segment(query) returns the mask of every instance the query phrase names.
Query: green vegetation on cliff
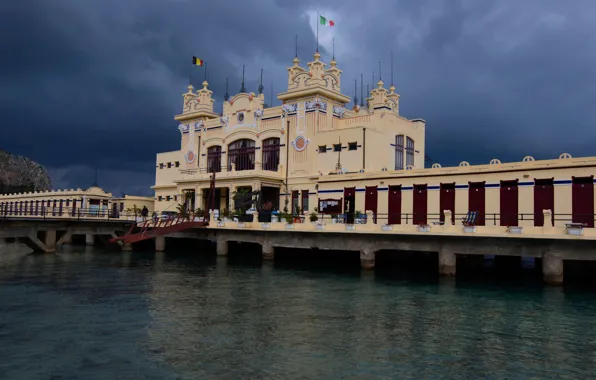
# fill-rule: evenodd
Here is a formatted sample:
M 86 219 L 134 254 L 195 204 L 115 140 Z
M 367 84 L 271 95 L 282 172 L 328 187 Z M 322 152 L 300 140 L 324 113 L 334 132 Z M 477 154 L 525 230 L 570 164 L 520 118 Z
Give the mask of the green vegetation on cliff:
M 13 155 L 1 149 L 0 150 L 0 194 L 51 190 L 51 180 L 47 172 L 43 166 L 33 161 L 26 157 Z

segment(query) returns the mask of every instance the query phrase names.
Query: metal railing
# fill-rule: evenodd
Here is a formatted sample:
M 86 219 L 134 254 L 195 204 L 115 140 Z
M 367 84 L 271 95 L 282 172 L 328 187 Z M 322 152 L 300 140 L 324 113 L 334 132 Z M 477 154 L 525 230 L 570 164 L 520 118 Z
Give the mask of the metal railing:
M 111 220 L 134 221 L 140 221 L 151 218 L 151 215 L 143 216 L 140 209 L 136 212 L 111 210 L 109 209 L 85 208 L 59 207 L 27 207 L 19 205 L 5 206 L 0 209 L 0 219 L 40 219 L 44 220 L 51 219 L 64 219 L 79 220 L 83 219 L 92 220 Z
M 218 173 L 223 172 L 228 172 L 232 171 L 232 166 L 208 166 L 200 167 L 193 169 L 180 169 L 180 173 L 184 175 L 208 174 L 214 172 Z M 237 172 L 249 171 L 249 170 L 277 172 L 278 170 L 278 163 L 275 164 L 266 162 L 267 163 L 257 162 L 259 161 L 253 163 L 249 166 L 241 166 L 240 170 L 236 165 L 233 170 Z
M 409 225 L 426 224 L 444 224 L 444 215 L 441 213 L 424 213 L 420 214 L 410 213 L 397 213 L 393 214 L 385 213 L 377 213 L 373 215 L 373 223 L 378 224 L 396 225 L 403 224 Z M 480 226 L 517 226 L 522 222 L 533 222 L 538 221 L 537 226 L 543 226 L 544 222 L 543 218 L 536 220 L 533 213 L 504 214 L 494 213 L 482 213 L 478 215 L 475 225 Z M 364 213 L 343 213 L 339 214 L 323 213 L 314 213 L 316 220 L 330 222 L 335 218 L 335 223 L 356 224 L 365 224 L 368 216 Z M 587 227 L 594 227 L 596 220 L 596 214 L 583 214 L 553 213 L 553 223 L 558 224 L 573 223 L 578 222 L 586 224 Z M 313 212 L 306 214 L 294 214 L 290 216 L 294 221 L 301 220 L 308 223 Z M 452 217 L 455 225 L 461 225 L 461 223 L 466 217 L 468 213 L 454 213 Z M 279 213 L 277 217 L 282 218 L 285 214 Z M 261 219 L 261 213 L 258 218 Z

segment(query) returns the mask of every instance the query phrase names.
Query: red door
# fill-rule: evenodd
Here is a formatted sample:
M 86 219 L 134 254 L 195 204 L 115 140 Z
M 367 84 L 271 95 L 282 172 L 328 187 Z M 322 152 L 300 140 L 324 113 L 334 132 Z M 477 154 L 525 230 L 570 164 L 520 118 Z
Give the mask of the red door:
M 449 183 L 445 184 L 440 184 L 440 220 L 445 222 L 444 210 L 450 210 L 452 214 L 452 224 L 455 219 L 455 183 Z
M 378 186 L 373 186 L 371 187 L 366 187 L 365 204 L 365 213 L 369 210 L 373 212 L 373 220 L 376 224 L 377 216 L 378 191 Z
M 534 226 L 544 226 L 544 217 L 543 210 L 552 210 L 553 220 L 554 222 L 554 181 L 553 177 L 548 179 L 535 179 L 534 194 Z
M 584 223 L 589 227 L 594 227 L 594 191 L 593 176 L 589 177 L 573 177 L 572 192 L 572 223 Z
M 401 186 L 389 186 L 388 207 L 388 224 L 401 224 L 401 197 L 402 195 L 401 190 Z
M 413 204 L 413 224 L 418 225 L 427 223 L 427 185 L 425 184 L 423 185 L 414 185 Z
M 500 192 L 500 226 L 518 226 L 518 180 L 511 180 L 509 181 L 501 181 Z
M 476 225 L 483 226 L 485 225 L 485 181 L 481 182 L 469 182 L 469 198 L 468 200 L 469 204 L 468 211 L 473 212 L 478 212 L 477 216 Z

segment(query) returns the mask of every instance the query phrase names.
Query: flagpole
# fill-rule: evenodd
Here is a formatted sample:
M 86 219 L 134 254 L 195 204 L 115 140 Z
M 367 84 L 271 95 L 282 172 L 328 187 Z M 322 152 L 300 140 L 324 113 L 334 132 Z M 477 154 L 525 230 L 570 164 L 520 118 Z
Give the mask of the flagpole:
M 316 52 L 318 52 L 319 42 L 319 32 L 320 16 L 318 10 L 317 13 L 317 18 L 316 23 L 317 27 L 316 36 L 316 44 L 317 42 Z

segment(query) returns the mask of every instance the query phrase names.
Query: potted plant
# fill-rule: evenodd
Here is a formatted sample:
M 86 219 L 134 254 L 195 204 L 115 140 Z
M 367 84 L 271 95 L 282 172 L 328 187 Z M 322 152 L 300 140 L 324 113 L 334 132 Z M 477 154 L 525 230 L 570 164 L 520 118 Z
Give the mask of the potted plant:
M 194 211 L 195 221 L 198 221 L 201 217 L 201 219 L 204 218 L 204 210 L 203 210 L 199 207 Z
M 221 214 L 220 212 L 220 218 L 223 218 L 224 223 L 225 222 L 229 221 L 231 215 L 229 209 L 225 208 L 224 208 L 222 212 Z
M 311 211 L 309 218 L 310 222 L 314 223 L 318 221 L 318 216 L 316 212 L 314 210 L 312 213 Z
M 301 212 L 301 208 L 298 206 L 296 206 L 294 215 L 293 216 L 294 222 L 296 223 L 300 223 L 301 221 L 301 216 L 300 218 Z
M 355 211 L 354 216 L 354 220 L 355 224 L 362 224 L 362 213 L 359 211 Z
M 286 214 L 286 219 L 285 217 L 286 223 L 286 228 L 289 229 L 293 229 L 294 227 L 294 222 L 293 218 L 291 214 Z
M 417 226 L 418 232 L 430 232 L 430 226 L 426 223 L 422 223 Z
M 275 210 L 271 212 L 271 219 L 272 223 L 276 223 L 279 222 L 280 215 L 279 211 Z
M 331 214 L 332 222 L 333 224 L 334 222 L 334 224 L 338 222 L 338 215 L 336 214 Z

